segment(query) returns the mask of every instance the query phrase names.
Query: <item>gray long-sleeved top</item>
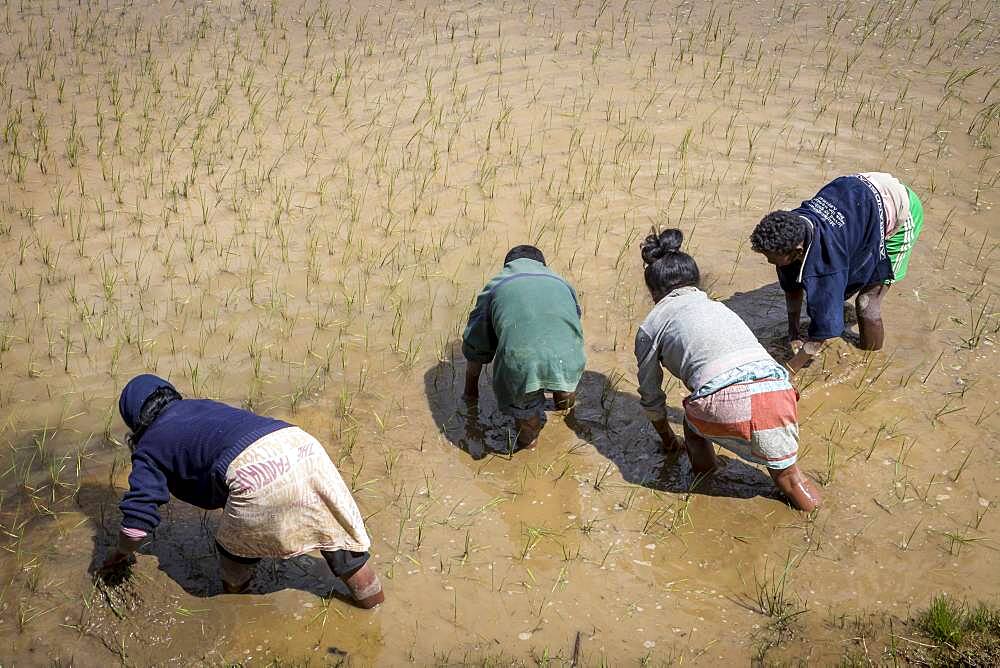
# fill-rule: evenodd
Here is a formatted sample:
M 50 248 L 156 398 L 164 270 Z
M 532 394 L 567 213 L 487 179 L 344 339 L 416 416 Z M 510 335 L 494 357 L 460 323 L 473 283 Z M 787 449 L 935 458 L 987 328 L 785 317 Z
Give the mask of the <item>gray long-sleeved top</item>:
M 657 303 L 640 326 L 635 339 L 635 354 L 638 365 L 639 392 L 642 406 L 650 420 L 666 419 L 666 396 L 663 390 L 663 366 L 680 379 L 692 393 L 717 376 L 747 363 L 759 361 L 775 362 L 740 317 L 723 304 L 710 299 L 705 293 L 693 286 L 674 290 Z

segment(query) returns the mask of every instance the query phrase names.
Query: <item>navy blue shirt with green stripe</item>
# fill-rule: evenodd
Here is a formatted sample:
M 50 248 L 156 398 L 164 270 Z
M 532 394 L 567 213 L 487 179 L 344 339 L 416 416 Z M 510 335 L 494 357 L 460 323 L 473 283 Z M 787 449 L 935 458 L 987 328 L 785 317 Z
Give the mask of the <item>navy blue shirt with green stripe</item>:
M 583 372 L 586 360 L 584 351 L 580 308 L 576 292 L 571 285 L 541 262 L 524 258 L 507 263 L 501 272 L 492 278 L 478 296 L 463 336 L 463 354 L 468 360 L 485 364 L 493 362 L 493 385 L 499 406 L 503 408 L 517 403 L 528 394 L 540 390 L 575 391 Z
M 843 302 L 864 287 L 894 278 L 885 246 L 885 212 L 882 200 L 874 186 L 862 175 L 841 176 L 826 185 L 811 199 L 805 201 L 791 212 L 806 220 L 810 225 L 804 259 L 777 269 L 779 283 L 786 292 L 801 288 L 805 290 L 807 311 L 810 321 L 807 336 L 815 341 L 838 337 L 844 330 Z

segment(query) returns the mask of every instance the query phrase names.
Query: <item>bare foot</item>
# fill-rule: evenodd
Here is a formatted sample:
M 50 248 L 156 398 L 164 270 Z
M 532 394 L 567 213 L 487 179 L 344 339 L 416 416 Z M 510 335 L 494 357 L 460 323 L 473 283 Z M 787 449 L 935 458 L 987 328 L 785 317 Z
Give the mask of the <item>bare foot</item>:
M 240 584 L 236 584 L 230 583 L 224 580 L 222 581 L 224 594 L 243 594 L 248 592 L 252 581 L 252 577 Z
M 557 411 L 569 411 L 575 406 L 576 400 L 576 392 L 552 391 L 554 406 Z
M 530 449 L 537 445 L 538 439 L 542 426 L 541 418 L 533 417 L 525 420 L 515 419 L 515 426 L 517 430 L 517 435 L 515 445 L 518 450 Z

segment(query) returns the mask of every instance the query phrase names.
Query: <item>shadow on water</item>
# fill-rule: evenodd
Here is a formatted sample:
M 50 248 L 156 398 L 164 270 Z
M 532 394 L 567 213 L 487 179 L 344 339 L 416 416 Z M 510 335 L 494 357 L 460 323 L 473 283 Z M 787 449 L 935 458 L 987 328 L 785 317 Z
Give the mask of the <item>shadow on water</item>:
M 153 557 L 158 560 L 158 568 L 190 595 L 203 598 L 222 594 L 221 574 L 215 546 L 214 536 L 220 511 L 205 511 L 173 499 L 161 508 L 162 521 L 152 538 L 146 541 L 139 550 L 139 559 Z M 288 560 L 264 559 L 258 564 L 249 594 L 266 594 L 288 589 L 301 590 L 324 598 L 332 596 L 349 600 L 349 591 L 330 571 L 324 559 L 308 555 L 302 555 Z M 117 544 L 121 516 L 118 507 L 123 490 L 109 488 L 108 484 L 88 483 L 82 486 L 77 496 L 77 505 L 90 519 L 94 530 L 91 569 L 97 568 Z
M 466 365 L 458 342 L 448 347 L 449 359 L 440 361 L 424 373 L 425 395 L 434 420 L 439 430 L 449 443 L 466 453 L 474 460 L 480 460 L 491 454 L 509 456 L 512 450 L 512 444 L 515 437 L 513 420 L 499 411 L 491 386 L 491 366 L 485 368 L 480 383 L 480 398 L 476 404 L 468 404 L 462 398 Z
M 745 322 L 768 352 L 779 361 L 787 359 L 793 355 L 787 338 L 787 315 L 784 294 L 778 283 L 774 282 L 746 292 L 738 292 L 720 301 L 737 314 Z M 840 337 L 848 343 L 857 347 L 861 341 L 856 331 L 857 320 L 853 302 L 845 302 L 844 307 L 845 330 Z M 806 331 L 805 305 L 803 308 L 803 319 L 802 332 Z
M 780 498 L 769 475 L 737 458 L 720 455 L 721 470 L 706 479 L 698 480 L 692 471 L 686 453 L 664 454 L 660 440 L 646 417 L 636 395 L 617 389 L 622 379 L 615 374 L 609 376 L 593 371 L 585 371 L 578 388 L 577 407 L 565 422 L 582 441 L 589 443 L 601 454 L 615 464 L 625 481 L 659 491 L 739 498 L 765 497 Z M 668 407 L 668 418 L 676 434 L 682 435 L 683 412 L 676 408 Z
M 580 440 L 589 444 L 616 466 L 625 481 L 660 491 L 740 498 L 765 497 L 780 498 L 769 475 L 735 457 L 719 456 L 723 469 L 706 480 L 696 481 L 685 454 L 664 455 L 659 438 L 643 412 L 636 395 L 621 390 L 622 376 L 613 373 L 610 377 L 598 372 L 586 370 L 578 387 L 576 408 L 564 418 L 566 424 Z M 449 359 L 440 361 L 424 373 L 425 393 L 437 427 L 448 442 L 477 460 L 491 454 L 509 456 L 513 425 L 510 419 L 499 413 L 491 390 L 481 385 L 478 406 L 467 406 L 461 397 L 464 381 L 465 363 L 458 346 L 452 346 Z M 682 411 L 668 407 L 669 417 L 676 434 L 682 433 Z M 549 420 L 560 419 L 548 398 Z
M 788 323 L 784 294 L 778 283 L 774 282 L 745 292 L 737 292 L 720 302 L 740 316 L 769 353 L 778 360 L 786 359 L 792 355 L 787 338 Z

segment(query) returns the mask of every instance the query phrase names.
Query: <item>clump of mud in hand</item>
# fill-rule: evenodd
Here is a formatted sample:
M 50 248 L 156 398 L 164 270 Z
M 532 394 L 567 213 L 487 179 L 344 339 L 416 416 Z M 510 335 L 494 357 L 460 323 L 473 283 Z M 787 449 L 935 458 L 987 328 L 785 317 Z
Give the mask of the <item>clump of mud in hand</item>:
M 102 600 L 118 619 L 124 619 L 127 613 L 135 610 L 141 605 L 142 601 L 133 571 L 134 558 L 93 574 L 94 588 L 101 594 Z

